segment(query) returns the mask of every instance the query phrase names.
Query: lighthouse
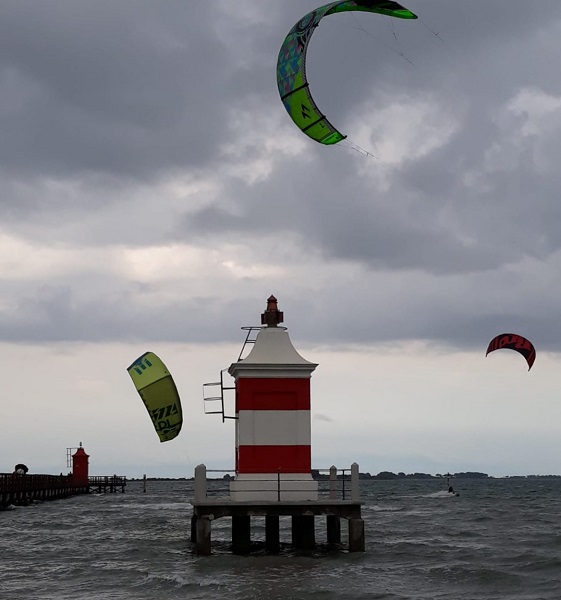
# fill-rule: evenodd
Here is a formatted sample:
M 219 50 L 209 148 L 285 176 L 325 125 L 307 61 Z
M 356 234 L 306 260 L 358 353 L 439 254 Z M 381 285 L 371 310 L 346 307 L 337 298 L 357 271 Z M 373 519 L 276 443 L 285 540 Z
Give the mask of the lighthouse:
M 265 547 L 268 552 L 280 552 L 280 518 L 290 517 L 293 548 L 310 549 L 315 547 L 315 517 L 326 516 L 327 542 L 337 548 L 341 543 L 341 519 L 348 521 L 348 548 L 350 552 L 365 551 L 365 539 L 359 492 L 359 470 L 357 462 L 339 472 L 336 466 L 316 471 L 329 471 L 329 489 L 324 485 L 318 491 L 318 482 L 312 477 L 311 436 L 311 376 L 318 365 L 303 358 L 292 344 L 286 327 L 281 326 L 283 314 L 278 308 L 278 301 L 272 294 L 267 300 L 266 310 L 261 316 L 261 328 L 243 327 L 249 332 L 240 356 L 227 370 L 234 380 L 235 387 L 225 386 L 221 375 L 219 382 L 204 384 L 203 389 L 207 386 L 220 386 L 220 396 L 203 396 L 205 402 L 220 402 L 221 410 L 210 410 L 208 414 L 221 414 L 223 419 L 235 419 L 235 474 L 223 491 L 224 495 L 214 488 L 209 496 L 205 463 L 195 467 L 191 523 L 191 539 L 198 555 L 210 555 L 212 522 L 223 517 L 232 517 L 232 552 L 242 555 L 251 551 L 251 518 L 265 516 Z M 235 390 L 235 416 L 226 416 L 224 409 L 224 390 Z M 247 343 L 254 343 L 251 352 L 242 359 Z M 254 341 L 249 338 L 255 329 L 259 331 Z
M 293 346 L 286 328 L 279 325 L 283 322 L 283 313 L 279 311 L 277 299 L 272 295 L 268 298 L 266 310 L 261 316 L 262 327 L 255 340 L 253 348 L 247 357 L 232 364 L 228 371 L 235 381 L 236 406 L 235 449 L 235 478 L 230 484 L 230 496 L 234 501 L 291 500 L 298 501 L 317 500 L 318 484 L 311 476 L 311 401 L 310 386 L 311 374 L 318 365 L 303 358 Z
M 72 474 L 74 483 L 78 485 L 88 486 L 89 476 L 89 455 L 87 454 L 82 446 L 82 442 L 80 442 L 80 446 L 72 456 Z

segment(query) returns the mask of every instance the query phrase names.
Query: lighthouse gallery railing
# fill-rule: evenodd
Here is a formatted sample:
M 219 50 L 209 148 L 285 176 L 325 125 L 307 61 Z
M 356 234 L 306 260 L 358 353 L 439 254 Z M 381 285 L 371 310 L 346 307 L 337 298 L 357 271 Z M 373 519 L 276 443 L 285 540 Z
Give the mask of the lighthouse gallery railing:
M 359 501 L 359 473 L 358 466 L 355 462 L 351 467 L 340 469 L 333 466 L 328 469 L 312 469 L 313 477 L 318 483 L 318 500 L 324 499 L 346 501 Z M 220 499 L 230 494 L 229 484 L 234 478 L 235 471 L 230 469 L 208 469 L 203 465 L 199 465 L 195 471 L 195 498 L 207 498 Z M 282 473 L 278 472 L 274 478 L 259 479 L 254 481 L 255 487 L 250 490 L 244 490 L 245 493 L 258 495 L 264 492 L 271 492 L 271 483 L 276 484 L 277 501 L 281 501 L 283 494 L 300 491 L 299 485 L 303 480 L 286 478 Z M 215 474 L 223 474 L 222 478 L 207 478 L 208 473 Z M 294 489 L 289 485 L 294 482 Z M 196 475 L 199 468 L 199 476 Z M 262 488 L 257 486 L 263 484 Z

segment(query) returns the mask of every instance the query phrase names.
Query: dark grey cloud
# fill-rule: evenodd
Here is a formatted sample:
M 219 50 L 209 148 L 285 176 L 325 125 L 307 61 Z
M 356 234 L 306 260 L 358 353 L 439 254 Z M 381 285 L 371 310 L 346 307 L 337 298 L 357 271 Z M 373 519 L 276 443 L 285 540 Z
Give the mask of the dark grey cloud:
M 219 7 L 201 3 L 170 2 L 157 6 L 150 2 L 102 2 L 96 3 L 55 1 L 47 3 L 4 2 L 0 27 L 0 85 L 4 99 L 4 110 L 0 110 L 0 126 L 3 133 L 0 145 L 0 162 L 4 171 L 60 177 L 74 176 L 78 173 L 97 172 L 143 179 L 152 178 L 162 170 L 185 169 L 203 164 L 216 154 L 218 144 L 227 131 L 230 86 L 235 92 L 239 68 L 229 56 L 229 48 L 214 22 Z M 238 93 L 249 93 L 247 87 Z
M 275 293 L 290 307 L 291 323 L 308 341 L 348 344 L 419 338 L 473 348 L 502 329 L 534 335 L 544 347 L 557 348 L 559 335 L 548 285 L 561 293 L 555 274 L 560 243 L 559 168 L 561 113 L 554 104 L 561 95 L 561 82 L 554 67 L 560 50 L 561 4 L 545 0 L 537 6 L 511 0 L 456 2 L 429 0 L 405 2 L 422 18 L 415 22 L 400 22 L 373 15 L 339 15 L 326 18 L 315 33 L 309 50 L 308 75 L 318 104 L 351 140 L 376 156 L 363 156 L 347 147 L 324 148 L 297 132 L 278 99 L 274 69 L 280 44 L 293 24 L 317 3 L 268 2 L 210 3 L 95 2 L 3 3 L 0 22 L 0 199 L 3 233 L 42 247 L 67 247 L 69 253 L 118 246 L 138 249 L 176 244 L 180 255 L 190 252 L 182 244 L 212 252 L 223 247 L 223 262 L 259 261 L 280 267 L 284 276 L 255 275 L 219 282 L 219 269 L 200 274 L 177 270 L 177 276 L 150 283 L 89 266 L 44 278 L 0 278 L 0 295 L 7 299 L 0 314 L 0 338 L 14 341 L 159 339 L 205 341 L 236 340 L 239 325 L 250 324 L 256 299 Z M 186 279 L 191 285 L 182 299 L 174 288 Z M 391 154 L 404 147 L 400 161 Z M 145 319 L 152 301 L 153 316 Z
M 399 168 L 386 173 L 391 182 L 388 190 L 377 189 L 347 157 L 327 155 L 327 149 L 310 148 L 312 163 L 299 170 L 294 161 L 277 169 L 273 177 L 245 192 L 236 183 L 228 185 L 228 195 L 238 199 L 240 205 L 234 214 L 216 204 L 188 217 L 189 235 L 248 232 L 254 229 L 298 230 L 307 241 L 319 246 L 327 257 L 358 260 L 377 267 L 425 269 L 430 272 L 467 272 L 493 269 L 502 264 L 518 260 L 525 255 L 543 257 L 557 249 L 557 168 L 545 173 L 534 164 L 532 140 L 523 140 L 524 146 L 515 150 L 506 168 L 494 172 L 487 169 L 487 154 L 496 142 L 508 146 L 510 129 L 497 123 L 498 116 L 505 111 L 505 104 L 525 87 L 539 85 L 539 90 L 553 94 L 559 87 L 558 79 L 543 64 L 546 33 L 554 30 L 560 16 L 559 7 L 552 3 L 546 24 L 529 6 L 505 9 L 505 5 L 489 7 L 474 3 L 456 13 L 447 5 L 438 5 L 427 19 L 439 17 L 439 29 L 448 30 L 451 40 L 442 42 L 429 31 L 430 44 L 425 40 L 416 55 L 420 66 L 407 64 L 403 59 L 372 61 L 374 55 L 356 52 L 354 37 L 344 41 L 353 47 L 345 49 L 337 44 L 336 17 L 325 18 L 327 34 L 320 35 L 324 22 L 314 35 L 315 63 L 308 68 L 308 77 L 318 76 L 313 88 L 336 106 L 357 111 L 357 100 L 370 90 L 373 106 L 383 109 L 394 99 L 406 104 L 423 93 L 430 93 L 450 115 L 457 115 L 460 125 L 447 142 L 426 156 L 408 159 Z M 549 141 L 548 154 L 559 153 L 558 136 Z M 347 15 L 338 15 L 346 26 L 358 24 Z M 528 201 L 540 189 L 539 212 L 536 203 Z M 554 218 L 549 227 L 542 222 L 549 211 Z M 378 92 L 372 81 L 380 78 L 384 92 Z M 353 63 L 340 68 L 343 53 Z M 426 63 L 424 51 L 429 46 L 432 62 Z M 279 207 L 272 223 L 270 206 Z M 408 22 L 407 36 L 417 22 Z M 421 33 L 413 34 L 418 45 Z M 469 174 L 475 182 L 465 182 Z M 373 162 L 372 169 L 382 168 Z
M 62 341 L 77 342 L 88 340 L 95 342 L 119 341 L 132 342 L 141 340 L 207 343 L 241 340 L 240 328 L 247 318 L 247 306 L 255 305 L 255 299 L 245 299 L 245 303 L 238 298 L 230 300 L 211 296 L 194 296 L 181 301 L 172 301 L 163 306 L 154 305 L 151 309 L 141 304 L 145 296 L 157 291 L 157 286 L 137 284 L 122 287 L 118 290 L 104 290 L 101 286 L 85 298 L 76 292 L 73 285 L 53 284 L 43 284 L 19 293 L 19 304 L 10 311 L 4 311 L 0 316 L 0 338 L 5 341 L 24 344 L 37 342 L 54 343 Z M 254 324 L 259 321 L 259 307 L 255 312 Z
M 124 0 L 120 2 L 75 3 L 64 1 L 31 4 L 13 1 L 3 4 L 0 28 L 0 83 L 2 91 L 0 162 L 4 170 L 59 176 L 91 171 L 146 178 L 171 169 L 186 169 L 216 161 L 219 144 L 233 139 L 228 127 L 229 108 L 242 105 L 250 93 L 262 97 L 263 111 L 278 109 L 273 70 L 281 40 L 301 14 L 315 7 L 315 2 L 305 2 L 299 7 L 269 2 L 258 7 L 242 3 L 237 11 L 248 18 L 235 20 L 221 4 L 166 2 L 164 6 Z M 449 3 L 425 2 L 410 6 L 422 16 L 419 22 L 401 22 L 374 15 L 347 14 L 326 18 L 317 31 L 310 47 L 309 75 L 327 113 L 342 118 L 377 83 L 385 88 L 417 92 L 422 89 L 449 91 L 451 81 L 464 86 L 466 92 L 476 95 L 502 84 L 502 73 L 515 72 L 523 84 L 535 83 L 547 71 L 548 57 L 554 59 L 556 48 L 546 34 L 553 31 L 561 9 L 553 2 L 542 3 L 540 12 L 522 3 L 472 3 L 451 9 Z M 550 52 L 541 55 L 527 51 L 530 41 Z M 269 19 L 254 23 L 255 14 L 267 14 Z M 428 27 L 438 29 L 443 42 Z M 548 86 L 559 86 L 550 76 Z M 415 63 L 410 65 L 399 53 Z M 495 75 L 500 66 L 501 78 Z

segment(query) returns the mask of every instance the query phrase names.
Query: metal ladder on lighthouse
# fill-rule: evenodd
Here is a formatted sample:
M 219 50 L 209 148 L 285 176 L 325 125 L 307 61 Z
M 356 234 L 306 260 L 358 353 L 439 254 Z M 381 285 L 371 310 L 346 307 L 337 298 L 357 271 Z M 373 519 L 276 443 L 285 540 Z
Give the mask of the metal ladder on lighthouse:
M 221 414 L 223 423 L 227 419 L 237 419 L 237 416 L 225 415 L 225 392 L 231 391 L 235 391 L 235 386 L 226 386 L 224 380 L 224 375 L 228 370 L 228 368 L 220 370 L 220 381 L 207 383 L 203 384 L 203 392 L 204 414 Z M 237 360 L 238 362 L 244 358 L 246 354 L 247 347 L 254 344 L 257 337 L 257 333 L 264 327 L 252 326 L 247 326 L 240 329 L 247 331 L 247 333 Z M 219 395 L 214 390 L 219 387 Z M 215 408 L 218 404 L 219 408 Z

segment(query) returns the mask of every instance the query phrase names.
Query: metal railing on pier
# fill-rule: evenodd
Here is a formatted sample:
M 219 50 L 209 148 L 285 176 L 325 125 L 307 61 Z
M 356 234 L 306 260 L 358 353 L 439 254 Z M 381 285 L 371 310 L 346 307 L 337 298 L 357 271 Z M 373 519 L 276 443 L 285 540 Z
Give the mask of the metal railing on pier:
M 126 486 L 127 481 L 126 477 L 114 475 L 112 476 L 89 476 L 88 481 L 90 491 L 97 493 L 113 493 L 119 491 L 123 493 Z
M 42 501 L 63 498 L 91 492 L 114 492 L 119 491 L 123 492 L 126 485 L 126 477 L 114 475 L 110 476 L 97 476 L 89 477 L 87 483 L 75 477 L 71 474 L 67 475 L 26 474 L 22 475 L 14 473 L 0 473 L 0 508 L 4 508 L 10 505 L 24 505 L 36 501 Z
M 27 504 L 36 500 L 42 501 L 67 497 L 88 492 L 88 486 L 83 483 L 76 482 L 72 475 L 25 475 L 0 473 L 0 507 L 4 508 L 10 505 Z
M 281 501 L 317 493 L 318 501 L 327 500 L 334 501 L 359 501 L 359 477 L 358 466 L 355 462 L 351 467 L 340 469 L 333 466 L 328 469 L 312 469 L 314 478 L 294 478 L 280 472 L 272 477 L 258 477 L 243 480 L 243 486 L 237 491 L 250 501 L 253 497 L 257 500 Z M 199 465 L 195 470 L 195 485 L 194 492 L 195 500 L 212 499 L 223 499 L 231 496 L 235 499 L 236 493 L 232 494 L 232 488 L 230 484 L 235 481 L 235 471 L 231 469 L 208 469 L 203 465 Z M 216 474 L 222 474 L 221 478 L 211 477 Z

